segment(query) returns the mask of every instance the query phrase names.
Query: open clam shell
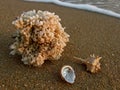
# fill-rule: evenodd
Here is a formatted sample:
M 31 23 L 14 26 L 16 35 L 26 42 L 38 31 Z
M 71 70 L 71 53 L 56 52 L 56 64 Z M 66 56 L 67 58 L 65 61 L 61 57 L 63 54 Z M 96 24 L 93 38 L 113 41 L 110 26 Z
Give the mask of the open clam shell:
M 76 79 L 75 73 L 72 67 L 68 65 L 66 65 L 62 67 L 61 70 L 61 75 L 62 79 L 66 81 L 68 83 L 73 84 L 75 81 L 75 77 Z

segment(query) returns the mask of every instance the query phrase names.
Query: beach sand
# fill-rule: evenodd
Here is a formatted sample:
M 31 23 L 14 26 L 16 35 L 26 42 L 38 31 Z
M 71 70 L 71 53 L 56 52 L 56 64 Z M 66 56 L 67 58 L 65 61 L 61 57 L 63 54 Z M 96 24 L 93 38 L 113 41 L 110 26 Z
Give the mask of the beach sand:
M 25 2 L 21 0 L 0 0 L 0 48 L 1 46 L 0 53 L 0 90 L 119 90 L 120 88 L 120 33 L 120 19 L 108 16 L 90 12 L 86 11 L 69 8 L 59 6 L 52 4 L 35 3 L 31 2 Z M 62 55 L 64 55 L 57 61 L 46 61 L 41 67 L 37 68 L 31 66 L 27 66 L 22 63 L 21 61 L 21 57 L 16 55 L 14 56 L 9 55 L 10 50 L 9 49 L 9 45 L 11 45 L 14 41 L 11 37 L 11 35 L 15 32 L 16 28 L 10 23 L 14 20 L 15 20 L 15 17 L 20 15 L 23 11 L 34 10 L 32 9 L 41 10 L 47 10 L 55 13 L 60 16 L 62 25 L 66 27 L 65 31 L 69 34 L 70 34 L 70 41 L 65 48 L 65 50 Z M 101 71 L 95 74 L 90 74 L 92 73 L 87 72 L 85 66 L 80 64 L 80 62 L 75 60 L 73 57 L 75 56 L 83 58 L 86 58 L 90 56 L 88 55 L 93 54 L 93 53 L 102 57 L 102 60 L 100 61 L 101 65 Z M 60 70 L 63 65 L 70 65 L 74 68 L 76 75 L 76 79 L 74 84 L 72 85 L 68 84 L 62 80 L 61 79 L 60 74 Z

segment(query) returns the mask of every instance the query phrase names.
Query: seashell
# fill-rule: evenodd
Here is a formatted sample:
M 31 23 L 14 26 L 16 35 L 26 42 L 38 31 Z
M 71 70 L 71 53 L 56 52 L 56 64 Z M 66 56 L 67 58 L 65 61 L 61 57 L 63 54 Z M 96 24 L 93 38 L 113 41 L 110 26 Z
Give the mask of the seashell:
M 93 54 L 94 55 L 89 55 L 91 56 L 86 59 L 79 58 L 77 57 L 73 57 L 78 60 L 79 60 L 84 64 L 86 65 L 87 69 L 87 71 L 90 71 L 92 73 L 96 73 L 101 69 L 100 64 L 100 62 L 99 62 L 102 57 L 96 56 Z
M 62 79 L 66 81 L 68 83 L 73 84 L 75 81 L 75 77 L 76 79 L 75 73 L 72 67 L 68 65 L 66 65 L 62 67 L 61 70 L 61 75 Z

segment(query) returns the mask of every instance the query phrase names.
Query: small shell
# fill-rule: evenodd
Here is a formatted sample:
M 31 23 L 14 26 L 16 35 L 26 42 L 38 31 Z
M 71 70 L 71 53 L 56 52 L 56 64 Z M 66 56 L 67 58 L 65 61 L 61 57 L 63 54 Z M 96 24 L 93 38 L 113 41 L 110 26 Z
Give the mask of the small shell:
M 87 69 L 87 71 L 90 71 L 92 73 L 96 73 L 101 69 L 100 64 L 101 66 L 100 62 L 99 62 L 102 57 L 96 56 L 93 54 L 94 55 L 89 55 L 91 56 L 86 59 L 79 58 L 75 57 L 74 58 L 81 61 L 82 63 L 86 65 Z
M 66 65 L 62 67 L 61 70 L 61 75 L 62 79 L 66 81 L 68 83 L 73 84 L 75 81 L 75 77 L 76 79 L 75 73 L 72 67 L 68 65 Z

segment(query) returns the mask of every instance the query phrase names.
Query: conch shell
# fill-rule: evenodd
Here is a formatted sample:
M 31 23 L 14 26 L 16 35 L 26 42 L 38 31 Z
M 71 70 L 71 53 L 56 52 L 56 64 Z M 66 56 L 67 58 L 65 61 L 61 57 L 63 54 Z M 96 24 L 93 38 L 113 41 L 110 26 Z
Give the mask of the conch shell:
M 76 79 L 75 73 L 72 67 L 68 65 L 66 65 L 62 67 L 61 70 L 61 75 L 62 79 L 66 81 L 68 83 L 73 84 L 75 81 L 75 77 Z
M 84 64 L 86 65 L 87 69 L 87 71 L 90 71 L 92 73 L 96 73 L 101 69 L 100 64 L 100 62 L 99 62 L 102 57 L 96 56 L 93 54 L 94 55 L 90 55 L 90 57 L 86 59 L 79 58 L 77 57 L 73 57 L 78 60 L 79 60 Z

